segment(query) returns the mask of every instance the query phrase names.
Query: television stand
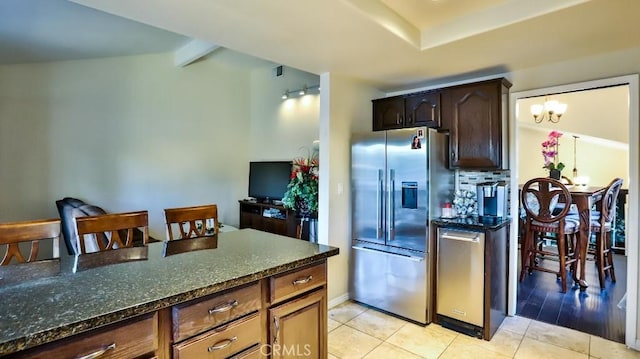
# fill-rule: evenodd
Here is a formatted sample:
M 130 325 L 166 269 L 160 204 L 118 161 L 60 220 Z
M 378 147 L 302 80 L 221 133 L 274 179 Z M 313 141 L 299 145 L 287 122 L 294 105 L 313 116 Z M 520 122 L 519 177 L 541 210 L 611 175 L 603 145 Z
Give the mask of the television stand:
M 294 212 L 281 205 L 273 205 L 270 200 L 269 203 L 239 200 L 240 228 L 251 228 L 263 231 L 287 236 L 296 238 L 297 232 L 297 227 L 300 221 L 296 217 Z M 300 238 L 308 241 L 308 233 L 306 238 Z

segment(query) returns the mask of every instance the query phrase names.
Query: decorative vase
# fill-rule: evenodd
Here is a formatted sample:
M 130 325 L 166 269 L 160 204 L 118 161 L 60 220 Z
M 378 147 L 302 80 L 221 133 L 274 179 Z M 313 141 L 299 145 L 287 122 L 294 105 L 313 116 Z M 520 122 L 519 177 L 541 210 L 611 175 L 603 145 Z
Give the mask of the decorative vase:
M 552 179 L 560 180 L 561 176 L 561 171 L 556 169 L 551 169 L 549 173 L 549 177 L 554 178 Z

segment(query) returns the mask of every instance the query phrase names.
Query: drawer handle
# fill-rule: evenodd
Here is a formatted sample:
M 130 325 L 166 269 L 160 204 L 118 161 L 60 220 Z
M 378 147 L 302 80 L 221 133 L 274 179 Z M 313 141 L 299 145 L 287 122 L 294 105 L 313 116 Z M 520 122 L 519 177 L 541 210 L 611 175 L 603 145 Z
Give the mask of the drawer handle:
M 233 300 L 229 302 L 228 303 L 217 306 L 211 309 L 207 312 L 211 315 L 228 311 L 232 309 L 238 305 L 238 304 L 237 300 Z
M 224 349 L 230 345 L 238 339 L 236 335 L 234 337 L 222 340 L 218 342 L 212 346 L 208 347 L 208 352 L 212 352 L 218 350 Z
M 305 278 L 299 279 L 294 280 L 292 283 L 293 285 L 304 284 L 308 283 L 309 282 L 314 278 L 312 277 L 314 276 L 310 275 Z
M 110 350 L 115 350 L 116 348 L 116 343 L 112 343 L 92 353 L 80 357 L 76 357 L 76 359 L 91 359 L 98 358 L 106 353 Z

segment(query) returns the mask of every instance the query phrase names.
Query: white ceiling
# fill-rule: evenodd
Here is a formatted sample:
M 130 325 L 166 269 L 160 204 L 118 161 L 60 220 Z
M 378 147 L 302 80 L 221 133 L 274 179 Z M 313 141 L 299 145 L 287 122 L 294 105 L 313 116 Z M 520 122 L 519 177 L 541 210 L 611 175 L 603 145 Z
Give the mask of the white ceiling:
M 640 1 L 634 0 L 305 0 L 180 0 L 72 0 L 77 3 L 193 38 L 205 40 L 236 51 L 317 74 L 330 72 L 357 78 L 389 91 L 449 79 L 498 74 L 510 71 L 640 46 L 636 17 L 640 10 Z M 122 19 L 116 19 L 115 26 L 103 29 L 105 37 L 113 31 L 111 44 L 122 42 L 134 36 L 135 30 L 117 31 L 124 26 Z M 42 6 L 61 6 L 61 0 L 1 0 L 0 15 L 11 10 L 1 7 L 8 2 L 35 2 Z M 89 24 L 79 24 L 74 32 L 88 35 Z M 31 26 L 37 25 L 56 14 L 32 19 Z M 5 33 L 4 27 L 0 24 L 0 36 Z M 49 27 L 48 32 L 57 32 L 55 27 Z M 181 41 L 173 38 L 175 44 Z
M 0 0 L 0 64 L 10 64 L 94 58 L 172 51 L 190 41 L 188 37 L 132 21 L 64 0 Z

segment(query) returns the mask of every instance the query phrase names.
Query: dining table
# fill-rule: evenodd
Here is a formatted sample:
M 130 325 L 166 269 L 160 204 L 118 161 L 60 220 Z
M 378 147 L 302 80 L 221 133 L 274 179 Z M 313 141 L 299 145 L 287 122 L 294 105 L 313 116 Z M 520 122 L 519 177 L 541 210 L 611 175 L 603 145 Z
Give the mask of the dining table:
M 579 268 L 574 273 L 574 280 L 579 285 L 581 290 L 585 290 L 589 286 L 585 279 L 586 259 L 588 251 L 589 241 L 591 234 L 591 220 L 592 210 L 595 204 L 600 201 L 607 188 L 606 186 L 595 186 L 567 185 L 567 188 L 571 194 L 572 203 L 575 205 L 578 213 L 579 222 L 578 245 L 577 251 L 579 256 L 578 260 Z M 577 272 L 579 269 L 579 275 Z

